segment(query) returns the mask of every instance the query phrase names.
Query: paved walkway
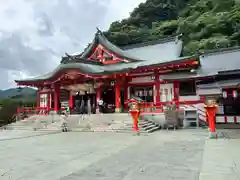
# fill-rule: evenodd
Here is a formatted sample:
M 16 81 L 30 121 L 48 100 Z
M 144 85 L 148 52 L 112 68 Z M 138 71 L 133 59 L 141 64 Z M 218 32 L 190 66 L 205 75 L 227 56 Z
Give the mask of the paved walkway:
M 57 131 L 49 131 L 47 132 L 27 130 L 13 130 L 15 131 L 7 130 L 0 130 L 0 141 L 5 141 L 15 139 L 20 139 L 32 137 L 37 136 L 45 135 L 50 134 L 57 133 Z
M 4 141 L 0 141 L 0 179 L 3 180 L 34 180 L 44 180 L 48 179 L 55 180 L 104 180 L 160 180 L 158 179 L 170 180 L 174 179 L 181 180 L 207 180 L 211 179 L 224 180 L 239 180 L 238 175 L 240 171 L 240 157 L 238 154 L 240 151 L 240 139 L 228 139 L 206 140 L 207 135 L 206 130 L 183 130 L 179 131 L 162 131 L 154 133 L 148 136 L 133 136 L 129 134 L 105 133 L 78 133 L 74 132 L 51 134 L 19 139 L 9 139 Z M 239 132 L 230 136 L 232 137 L 238 137 Z M 31 132 L 25 132 L 25 138 Z
M 199 180 L 214 180 L 212 179 L 221 180 L 239 180 L 240 178 L 240 130 L 219 130 L 219 132 L 223 131 L 221 132 L 227 133 L 227 135 L 226 139 L 220 138 L 222 139 L 212 140 L 206 140 L 204 150 L 203 160 L 202 167 L 200 175 Z

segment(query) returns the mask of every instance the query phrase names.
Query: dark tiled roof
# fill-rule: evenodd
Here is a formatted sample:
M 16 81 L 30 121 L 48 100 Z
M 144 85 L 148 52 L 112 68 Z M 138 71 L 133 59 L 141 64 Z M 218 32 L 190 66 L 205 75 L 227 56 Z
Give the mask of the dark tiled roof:
M 201 84 L 197 85 L 198 88 L 203 89 L 207 89 L 218 88 L 222 88 L 232 86 L 238 86 L 240 83 L 240 79 L 232 79 L 230 80 L 224 80 L 211 83 L 205 84 Z
M 180 72 L 165 74 L 161 75 L 160 78 L 164 80 L 173 80 L 186 79 L 193 78 L 197 77 L 197 73 L 195 72 L 193 72 L 193 73 L 189 71 L 190 72 Z
M 170 37 L 154 41 L 147 42 L 133 45 L 130 46 L 118 47 L 110 42 L 103 34 L 102 32 L 98 30 L 93 40 L 89 45 L 84 51 L 82 54 L 71 56 L 64 57 L 61 62 L 62 63 L 66 63 L 71 61 L 75 58 L 86 59 L 90 56 L 94 49 L 99 44 L 103 45 L 106 48 L 113 53 L 114 53 L 120 56 L 121 58 L 126 59 L 132 61 L 152 61 L 152 63 L 163 62 L 165 62 L 170 61 L 179 57 L 180 57 L 182 50 L 182 41 L 177 37 L 179 36 Z
M 238 69 L 240 69 L 240 49 L 235 47 L 235 48 L 222 49 L 219 51 L 212 52 L 214 51 L 212 51 L 205 54 L 200 55 L 200 60 L 201 68 L 199 68 L 198 73 L 202 75 L 203 76 L 216 75 L 223 71 L 232 71 Z
M 180 62 L 184 61 L 188 59 L 192 59 L 194 57 L 192 56 L 188 57 L 183 57 L 167 62 L 163 62 L 153 63 L 150 61 L 145 61 L 125 63 L 108 65 L 99 65 L 87 63 L 76 63 L 72 62 L 72 63 L 61 64 L 53 71 L 44 75 L 39 77 L 21 80 L 16 80 L 16 82 L 29 82 L 42 81 L 49 80 L 55 76 L 58 72 L 69 69 L 74 69 L 78 70 L 83 73 L 86 73 L 90 75 L 91 75 L 112 74 L 122 72 L 127 72 L 138 68 L 154 66 L 161 65 L 166 65 L 172 63 Z
M 222 48 L 210 50 L 205 51 L 200 54 L 202 55 L 212 55 L 224 53 L 238 51 L 240 50 L 240 46 L 233 46 L 235 47 Z
M 175 41 L 178 36 L 176 35 L 174 36 L 168 37 L 156 40 L 144 42 L 142 43 L 133 44 L 131 45 L 121 46 L 121 49 L 126 50 L 130 49 L 143 47 L 148 46 L 159 44 L 167 43 L 168 42 Z

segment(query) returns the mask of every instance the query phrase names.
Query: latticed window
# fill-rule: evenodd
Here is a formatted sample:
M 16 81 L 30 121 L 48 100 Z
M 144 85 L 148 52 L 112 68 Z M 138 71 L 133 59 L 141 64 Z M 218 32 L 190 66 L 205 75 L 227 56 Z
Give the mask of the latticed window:
M 167 84 L 161 84 L 160 87 L 160 93 L 159 91 L 160 95 L 160 101 L 163 102 L 168 102 L 173 100 L 174 98 L 173 84 L 169 84 L 171 83 Z
M 196 95 L 196 87 L 195 82 L 194 80 L 190 80 L 188 81 L 184 81 L 180 82 L 179 87 L 179 95 L 181 96 L 192 95 Z
M 40 100 L 39 98 L 40 103 L 40 107 L 47 107 L 48 103 L 48 94 L 40 94 Z
M 148 102 L 153 102 L 153 86 L 138 86 L 136 87 L 131 87 L 130 92 L 132 93 L 130 94 L 140 98 L 145 101 Z

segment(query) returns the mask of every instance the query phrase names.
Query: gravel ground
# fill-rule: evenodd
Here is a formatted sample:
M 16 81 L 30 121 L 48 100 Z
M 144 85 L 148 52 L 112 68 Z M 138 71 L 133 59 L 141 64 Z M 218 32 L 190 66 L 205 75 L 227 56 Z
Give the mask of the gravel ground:
M 131 134 L 105 133 L 83 133 L 75 132 L 41 135 L 28 138 L 23 138 L 11 140 L 11 135 L 9 134 L 8 140 L 0 141 L 0 179 L 3 180 L 49 180 L 86 180 L 151 180 L 160 179 L 167 180 L 174 179 L 193 180 L 198 179 L 202 163 L 202 158 L 206 134 L 205 130 L 183 130 L 181 131 L 162 131 L 154 133 L 148 136 L 132 136 Z M 32 133 L 28 132 L 27 137 Z

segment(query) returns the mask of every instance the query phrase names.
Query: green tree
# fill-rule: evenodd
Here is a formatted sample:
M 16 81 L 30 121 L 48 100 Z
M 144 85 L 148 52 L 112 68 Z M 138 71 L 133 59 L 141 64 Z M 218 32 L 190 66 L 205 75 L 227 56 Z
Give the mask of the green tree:
M 137 7 L 136 7 L 130 15 L 130 17 L 121 21 L 117 21 L 112 23 L 109 29 L 105 34 L 115 45 L 122 46 L 162 38 L 178 34 L 183 34 L 183 38 L 185 46 L 183 54 L 186 55 L 193 54 L 204 51 L 217 48 L 233 46 L 240 46 L 240 3 L 238 3 L 234 0 L 162 0 L 148 0 L 144 3 L 142 3 Z

